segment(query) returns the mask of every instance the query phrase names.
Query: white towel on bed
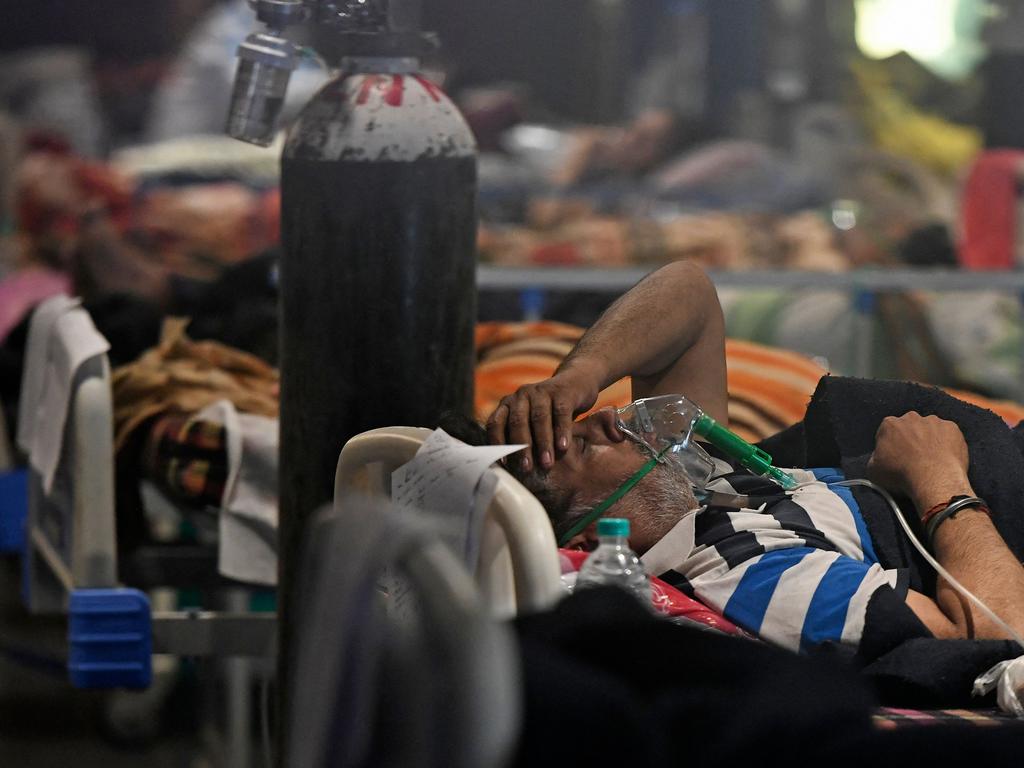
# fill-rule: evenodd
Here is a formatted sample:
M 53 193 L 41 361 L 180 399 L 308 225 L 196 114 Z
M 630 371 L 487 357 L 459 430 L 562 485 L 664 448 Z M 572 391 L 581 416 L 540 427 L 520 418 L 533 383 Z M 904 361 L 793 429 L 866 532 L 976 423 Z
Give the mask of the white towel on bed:
M 226 430 L 227 471 L 219 518 L 219 538 L 218 571 L 226 577 L 249 583 L 272 585 L 277 583 L 278 473 L 278 420 L 266 417 L 238 412 L 230 401 L 222 400 L 208 406 L 197 417 L 201 419 L 223 424 Z
M 61 455 L 66 421 L 72 395 L 72 386 L 77 372 L 84 363 L 109 349 L 108 341 L 96 330 L 88 313 L 79 306 L 81 301 L 59 294 L 41 303 L 34 312 L 28 332 L 18 420 L 17 443 L 28 456 L 30 464 L 41 476 L 44 490 L 48 493 L 51 489 Z

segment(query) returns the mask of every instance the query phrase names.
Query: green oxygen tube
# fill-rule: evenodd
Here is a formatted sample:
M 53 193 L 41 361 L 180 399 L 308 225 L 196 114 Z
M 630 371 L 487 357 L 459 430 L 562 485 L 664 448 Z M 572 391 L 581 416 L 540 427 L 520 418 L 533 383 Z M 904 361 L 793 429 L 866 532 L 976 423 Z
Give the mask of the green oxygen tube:
M 740 464 L 755 474 L 771 479 L 788 491 L 797 487 L 798 481 L 788 473 L 772 465 L 772 457 L 762 450 L 749 443 L 718 423 L 708 415 L 701 413 L 694 423 L 693 431 L 730 456 L 738 460 Z

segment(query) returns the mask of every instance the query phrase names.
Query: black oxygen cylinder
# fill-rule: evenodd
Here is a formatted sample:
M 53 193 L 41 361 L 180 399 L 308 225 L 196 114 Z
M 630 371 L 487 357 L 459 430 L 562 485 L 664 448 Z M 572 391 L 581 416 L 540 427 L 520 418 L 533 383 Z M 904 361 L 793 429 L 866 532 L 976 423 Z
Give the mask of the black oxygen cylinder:
M 284 251 L 280 269 L 281 313 L 280 513 L 281 588 L 289 589 L 286 557 L 296 553 L 306 518 L 331 499 L 339 450 L 350 437 L 367 429 L 390 425 L 430 426 L 449 408 L 471 413 L 475 314 L 476 157 L 473 136 L 457 109 L 439 88 L 415 71 L 416 59 L 373 57 L 348 61 L 346 74 L 327 84 L 304 109 L 290 131 L 282 157 L 282 231 Z

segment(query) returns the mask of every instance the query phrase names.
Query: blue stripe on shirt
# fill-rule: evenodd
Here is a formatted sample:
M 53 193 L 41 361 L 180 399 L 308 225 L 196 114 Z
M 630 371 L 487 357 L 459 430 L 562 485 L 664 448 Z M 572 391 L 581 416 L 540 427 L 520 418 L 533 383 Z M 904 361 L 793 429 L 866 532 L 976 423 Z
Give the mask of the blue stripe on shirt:
M 801 633 L 801 652 L 805 652 L 813 646 L 826 641 L 840 641 L 851 601 L 872 566 L 842 555 L 834 561 L 820 580 L 808 607 Z
M 841 498 L 849 509 L 853 518 L 860 541 L 865 562 L 872 563 L 878 563 L 878 559 L 874 551 L 870 535 L 857 502 L 850 487 L 836 485 L 847 479 L 839 468 L 816 468 L 811 470 L 817 480 L 825 483 L 832 492 Z
M 758 633 L 765 616 L 770 601 L 780 578 L 785 571 L 798 564 L 805 556 L 817 550 L 807 547 L 799 547 L 771 551 L 766 553 L 745 571 L 723 610 L 725 616 L 751 632 Z

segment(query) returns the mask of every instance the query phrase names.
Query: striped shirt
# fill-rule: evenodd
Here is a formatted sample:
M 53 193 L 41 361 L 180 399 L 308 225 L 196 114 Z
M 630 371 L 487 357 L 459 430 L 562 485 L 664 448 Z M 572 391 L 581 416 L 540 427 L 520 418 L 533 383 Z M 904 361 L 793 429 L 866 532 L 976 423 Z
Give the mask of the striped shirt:
M 836 484 L 846 478 L 836 469 L 789 470 L 801 484 L 794 491 L 784 491 L 771 481 L 732 469 L 719 460 L 719 472 L 708 485 L 709 496 L 704 506 L 687 515 L 642 558 L 651 573 L 691 594 L 742 627 L 764 639 L 794 651 L 803 651 L 827 641 L 857 646 L 862 635 L 868 601 L 879 588 L 891 588 L 905 598 L 908 574 L 901 570 L 884 570 L 878 563 L 862 515 L 850 489 Z

